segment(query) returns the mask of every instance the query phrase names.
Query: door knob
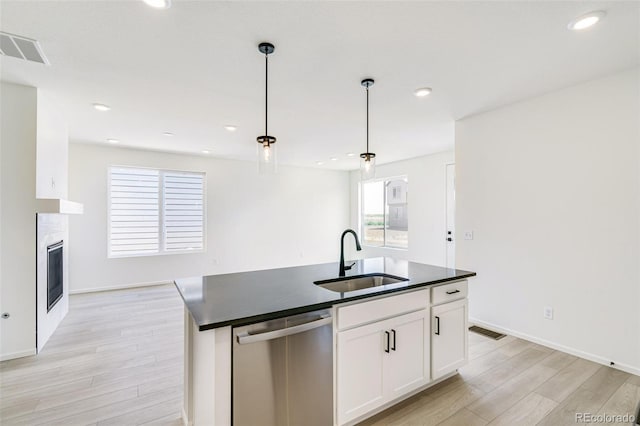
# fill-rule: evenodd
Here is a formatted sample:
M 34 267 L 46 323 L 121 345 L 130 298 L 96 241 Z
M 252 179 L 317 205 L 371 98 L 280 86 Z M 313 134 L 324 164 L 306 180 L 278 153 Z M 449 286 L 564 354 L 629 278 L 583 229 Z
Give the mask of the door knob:
M 449 237 L 448 236 L 447 241 L 451 242 L 452 240 L 453 239 Z

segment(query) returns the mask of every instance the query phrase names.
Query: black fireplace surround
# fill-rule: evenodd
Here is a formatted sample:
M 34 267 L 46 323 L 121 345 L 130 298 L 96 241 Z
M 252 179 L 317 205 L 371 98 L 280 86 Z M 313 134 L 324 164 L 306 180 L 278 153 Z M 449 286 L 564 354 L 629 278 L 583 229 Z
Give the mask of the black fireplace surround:
M 47 247 L 47 263 L 48 267 L 47 278 L 47 312 L 49 312 L 58 301 L 62 298 L 63 292 L 63 241 L 60 241 Z

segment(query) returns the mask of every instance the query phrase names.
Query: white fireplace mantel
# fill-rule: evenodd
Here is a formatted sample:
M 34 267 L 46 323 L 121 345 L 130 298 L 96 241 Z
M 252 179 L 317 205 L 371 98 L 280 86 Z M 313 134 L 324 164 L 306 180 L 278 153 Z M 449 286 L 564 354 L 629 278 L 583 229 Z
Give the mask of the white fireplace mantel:
M 36 205 L 38 213 L 49 214 L 83 214 L 83 204 L 64 199 L 55 198 L 45 199 L 41 198 L 37 199 L 37 203 Z

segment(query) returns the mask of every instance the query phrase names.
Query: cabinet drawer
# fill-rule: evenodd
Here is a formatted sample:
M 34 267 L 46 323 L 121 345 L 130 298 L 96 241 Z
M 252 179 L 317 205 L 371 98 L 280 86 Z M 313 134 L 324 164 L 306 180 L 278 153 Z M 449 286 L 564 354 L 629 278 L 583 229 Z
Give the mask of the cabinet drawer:
M 467 296 L 468 290 L 468 285 L 466 280 L 443 285 L 434 287 L 433 286 L 431 290 L 432 304 L 435 305 L 468 297 Z
M 389 296 L 374 300 L 337 308 L 337 329 L 341 330 L 372 322 L 410 312 L 426 308 L 429 304 L 429 291 L 426 289 L 393 296 Z

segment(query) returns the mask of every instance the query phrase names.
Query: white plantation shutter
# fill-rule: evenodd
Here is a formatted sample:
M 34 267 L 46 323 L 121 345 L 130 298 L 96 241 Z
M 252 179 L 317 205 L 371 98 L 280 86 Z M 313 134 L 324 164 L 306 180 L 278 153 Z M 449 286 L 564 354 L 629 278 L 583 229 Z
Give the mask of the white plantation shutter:
M 200 173 L 180 172 L 168 172 L 163 173 L 163 197 L 165 250 L 169 251 L 184 250 L 202 250 L 204 246 L 204 175 Z
M 112 167 L 110 173 L 110 256 L 125 256 L 155 253 L 159 251 L 160 240 L 159 230 L 160 222 L 159 199 L 159 171 L 155 170 Z
M 109 245 L 109 257 L 123 257 L 198 250 L 204 250 L 204 203 L 205 193 L 204 182 L 205 174 L 201 173 L 118 167 L 110 167 L 109 172 L 110 192 L 109 222 L 110 226 Z

